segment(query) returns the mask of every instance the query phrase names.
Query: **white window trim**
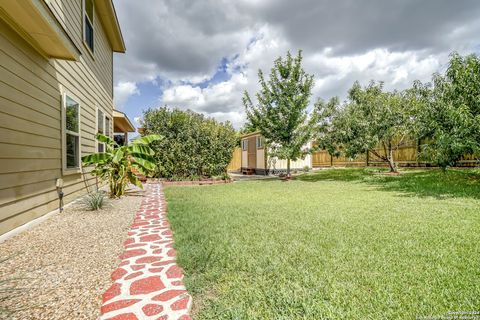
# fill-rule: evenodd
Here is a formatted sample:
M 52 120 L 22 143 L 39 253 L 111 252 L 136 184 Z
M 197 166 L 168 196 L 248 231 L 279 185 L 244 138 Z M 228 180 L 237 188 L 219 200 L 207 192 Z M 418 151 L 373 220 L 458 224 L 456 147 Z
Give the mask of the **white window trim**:
M 98 115 L 99 111 L 102 112 L 103 116 L 102 118 L 103 124 L 103 133 L 101 134 L 105 134 L 105 112 L 97 106 L 96 105 L 96 109 L 95 118 L 96 118 L 95 123 L 95 131 L 94 135 L 95 147 L 96 152 L 100 152 L 98 145 L 102 142 L 99 142 L 96 138 L 97 133 L 99 133 L 98 128 L 99 130 L 98 121 Z M 106 144 L 102 143 L 104 146 L 104 153 L 105 151 L 105 145 Z
M 242 151 L 248 151 L 248 141 L 247 139 L 243 139 L 242 142 Z
M 95 43 L 95 29 L 94 22 L 89 20 L 90 19 L 86 13 L 86 11 L 85 0 L 82 0 L 82 36 L 83 34 L 82 41 L 83 43 L 93 60 L 94 59 Z M 93 33 L 93 46 L 94 48 L 92 52 L 92 50 L 89 46 L 86 41 L 85 22 L 85 17 L 87 17 L 92 27 Z M 95 20 L 95 5 L 94 0 L 93 1 L 93 16 Z
M 74 95 L 69 92 L 63 92 L 62 97 L 62 110 L 61 115 L 62 119 L 61 123 L 62 143 L 62 171 L 63 175 L 77 174 L 81 173 L 82 167 L 82 162 L 81 158 L 82 156 L 81 139 L 82 141 L 81 132 L 81 104 L 79 99 Z M 66 161 L 66 135 L 67 133 L 78 136 L 78 158 L 78 168 L 67 168 Z M 78 103 L 78 134 L 74 132 L 68 131 L 66 129 L 66 123 L 65 119 L 66 115 L 66 98 L 67 96 L 74 100 Z
M 256 148 L 259 149 L 264 149 L 264 145 L 262 136 L 257 136 L 256 139 Z
M 107 115 L 104 112 L 104 135 L 105 135 L 111 138 L 113 137 L 112 130 L 112 118 Z M 108 135 L 106 134 L 107 132 L 107 119 L 109 120 L 108 123 L 109 121 L 108 131 Z

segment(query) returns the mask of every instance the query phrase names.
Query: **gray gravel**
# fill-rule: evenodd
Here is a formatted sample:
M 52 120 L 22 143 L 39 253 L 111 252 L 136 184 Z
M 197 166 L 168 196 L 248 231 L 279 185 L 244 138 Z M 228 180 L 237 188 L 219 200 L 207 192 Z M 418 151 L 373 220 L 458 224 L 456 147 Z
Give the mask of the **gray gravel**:
M 122 243 L 127 237 L 128 229 L 141 202 L 141 192 L 131 190 L 127 196 L 117 200 L 109 200 L 110 204 L 100 211 L 85 211 L 75 204 L 65 209 L 63 213 L 55 215 L 43 223 L 0 244 L 0 258 L 11 257 L 7 262 L 0 263 L 0 279 L 16 277 L 22 278 L 15 283 L 19 290 L 14 297 L 2 302 L 0 306 L 16 311 L 11 315 L 5 316 L 0 315 L 0 319 L 63 319 L 96 319 L 99 315 L 102 294 L 111 284 L 110 274 L 119 264 L 118 256 L 122 253 Z

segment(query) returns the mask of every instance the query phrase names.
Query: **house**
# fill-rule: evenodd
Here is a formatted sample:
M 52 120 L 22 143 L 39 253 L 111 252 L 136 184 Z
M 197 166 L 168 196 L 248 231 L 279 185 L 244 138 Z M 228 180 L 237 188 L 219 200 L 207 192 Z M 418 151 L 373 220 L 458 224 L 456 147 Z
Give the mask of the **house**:
M 113 137 L 113 130 L 123 134 L 135 130 L 125 115 L 114 111 L 113 92 L 113 53 L 125 53 L 125 46 L 113 4 L 111 0 L 0 0 L 0 228 L 0 235 L 58 208 L 62 194 L 64 204 L 72 201 L 95 185 L 95 179 L 88 173 L 90 169 L 81 167 L 81 156 L 103 150 L 105 145 L 94 139 L 97 131 Z
M 117 110 L 113 110 L 114 136 L 114 140 L 120 145 L 127 145 L 129 140 L 128 139 L 128 132 L 135 132 L 135 128 L 125 113 L 121 112 Z
M 274 172 L 275 173 L 284 173 L 287 169 L 287 161 L 278 159 L 278 158 L 269 156 L 264 144 L 264 139 L 259 132 L 254 132 L 241 136 L 241 172 L 245 174 L 257 174 L 262 175 Z M 305 159 L 300 159 L 296 161 L 291 161 L 291 170 L 303 170 L 305 167 L 312 168 L 312 159 L 311 155 L 306 155 Z M 310 143 L 305 147 L 310 148 Z

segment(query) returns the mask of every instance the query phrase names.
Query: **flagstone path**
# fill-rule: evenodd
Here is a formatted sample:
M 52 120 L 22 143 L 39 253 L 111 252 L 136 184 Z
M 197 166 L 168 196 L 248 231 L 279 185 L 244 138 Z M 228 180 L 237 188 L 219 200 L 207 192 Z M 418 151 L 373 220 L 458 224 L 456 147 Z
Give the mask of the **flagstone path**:
M 176 263 L 176 253 L 173 247 L 172 231 L 166 216 L 166 203 L 160 184 L 145 184 L 145 193 L 141 206 L 136 215 L 127 239 L 124 243 L 124 253 L 120 256 L 121 262 L 119 266 L 111 275 L 113 282 L 112 286 L 103 294 L 103 303 L 101 309 L 101 320 L 139 320 L 143 319 L 172 320 L 190 320 L 189 312 L 192 302 L 191 296 L 187 292 L 183 283 L 183 271 Z

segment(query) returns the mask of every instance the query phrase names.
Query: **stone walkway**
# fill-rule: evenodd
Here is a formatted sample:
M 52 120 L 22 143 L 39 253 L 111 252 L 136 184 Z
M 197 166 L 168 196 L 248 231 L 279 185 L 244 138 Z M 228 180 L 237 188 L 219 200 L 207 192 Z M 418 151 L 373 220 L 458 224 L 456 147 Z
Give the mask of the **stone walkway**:
M 173 247 L 172 233 L 166 215 L 166 204 L 160 184 L 146 184 L 144 199 L 128 234 L 128 238 L 124 243 L 124 252 L 120 257 L 121 263 L 111 276 L 114 283 L 103 295 L 102 315 L 99 319 L 120 320 L 152 319 L 165 320 L 190 320 L 189 312 L 192 302 L 191 296 L 187 292 L 183 283 L 183 273 L 176 263 L 176 253 Z

